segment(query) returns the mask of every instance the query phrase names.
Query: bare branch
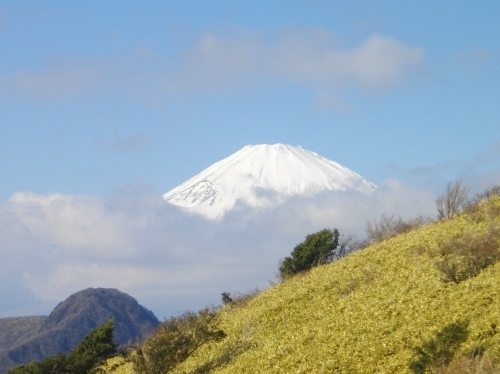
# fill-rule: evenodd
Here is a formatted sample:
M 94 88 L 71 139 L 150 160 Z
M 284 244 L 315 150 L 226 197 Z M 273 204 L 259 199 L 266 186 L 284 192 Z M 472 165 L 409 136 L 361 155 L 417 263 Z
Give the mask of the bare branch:
M 447 219 L 452 217 L 458 213 L 463 209 L 465 203 L 467 202 L 469 189 L 463 185 L 461 180 L 457 180 L 455 183 L 450 182 L 447 184 L 446 193 L 440 196 L 436 199 L 436 205 L 438 213 L 438 220 Z

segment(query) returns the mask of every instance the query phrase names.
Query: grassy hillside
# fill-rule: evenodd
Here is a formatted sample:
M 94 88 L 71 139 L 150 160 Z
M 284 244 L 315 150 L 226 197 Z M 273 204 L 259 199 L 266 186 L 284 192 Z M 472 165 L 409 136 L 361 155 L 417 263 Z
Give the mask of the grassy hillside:
M 228 335 L 222 341 L 207 343 L 194 352 L 186 361 L 174 369 L 175 373 L 414 373 L 426 366 L 434 366 L 434 372 L 447 372 L 436 367 L 453 358 L 451 366 L 461 367 L 453 373 L 464 372 L 468 364 L 476 366 L 475 372 L 499 372 L 500 340 L 500 261 L 488 267 L 484 262 L 482 271 L 465 271 L 474 264 L 456 261 L 467 257 L 451 253 L 457 248 L 471 247 L 472 251 L 481 251 L 499 238 L 500 229 L 500 197 L 495 197 L 471 212 L 461 214 L 452 219 L 429 224 L 419 229 L 366 248 L 331 264 L 319 267 L 266 290 L 242 307 L 226 306 L 220 312 L 218 326 Z M 110 369 L 112 364 L 117 365 L 121 359 L 116 357 L 108 366 L 108 372 L 132 373 L 132 365 L 126 362 L 115 370 Z M 456 283 L 446 276 L 446 269 L 461 276 Z M 480 365 L 485 371 L 477 370 Z

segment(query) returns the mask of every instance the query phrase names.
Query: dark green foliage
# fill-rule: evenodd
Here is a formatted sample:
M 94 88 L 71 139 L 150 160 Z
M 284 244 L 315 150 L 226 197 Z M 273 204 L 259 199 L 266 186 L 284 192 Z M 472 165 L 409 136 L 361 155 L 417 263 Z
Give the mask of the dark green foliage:
M 331 262 L 335 256 L 335 251 L 339 244 L 339 233 L 337 229 L 332 230 L 325 229 L 313 234 L 307 235 L 305 241 L 296 246 L 292 252 L 290 257 L 285 257 L 281 262 L 279 267 L 280 277 L 283 279 L 296 274 L 300 272 L 308 270 L 315 266 Z
M 233 298 L 232 300 L 231 295 L 229 292 L 224 292 L 220 295 L 222 295 L 222 303 L 225 305 L 229 304 L 233 302 Z
M 66 365 L 66 354 L 59 354 L 46 358 L 43 362 L 31 363 L 17 366 L 6 373 L 10 374 L 49 374 L 68 373 Z
M 20 365 L 8 371 L 8 374 L 57 374 L 61 373 L 82 374 L 86 374 L 92 372 L 92 368 L 99 364 L 103 360 L 116 352 L 116 344 L 113 340 L 114 321 L 110 320 L 101 326 L 95 329 L 88 335 L 72 350 L 67 354 L 60 354 L 49 357 L 41 362 L 35 363 L 31 363 L 24 365 Z
M 77 374 L 85 374 L 94 366 L 103 359 L 116 352 L 116 344 L 113 340 L 114 324 L 114 320 L 111 320 L 94 330 L 87 336 L 83 340 L 75 349 L 71 350 L 67 356 L 67 362 L 66 367 L 69 372 Z
M 468 322 L 462 321 L 457 321 L 446 326 L 436 334 L 435 338 L 425 342 L 420 346 L 415 348 L 417 358 L 409 364 L 409 368 L 416 374 L 423 374 L 429 371 L 434 373 L 436 368 L 445 367 L 451 362 L 455 353 L 460 346 L 468 337 Z
M 209 341 L 217 341 L 225 337 L 224 332 L 217 327 L 216 320 L 216 313 L 208 309 L 205 309 L 197 313 L 191 312 L 186 312 L 178 317 L 173 317 L 164 321 L 138 351 L 134 359 L 135 370 L 139 373 L 156 374 L 167 373 L 177 365 L 185 360 L 198 348 L 205 343 Z

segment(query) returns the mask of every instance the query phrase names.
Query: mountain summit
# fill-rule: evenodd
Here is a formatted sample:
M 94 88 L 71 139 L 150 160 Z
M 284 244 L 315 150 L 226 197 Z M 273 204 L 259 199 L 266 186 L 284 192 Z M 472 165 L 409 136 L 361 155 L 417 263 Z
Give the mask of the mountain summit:
M 301 147 L 281 144 L 264 145 L 248 145 L 230 156 L 214 164 L 184 183 L 163 195 L 164 199 L 168 202 L 204 216 L 209 219 L 220 219 L 239 202 L 253 208 L 265 208 L 275 206 L 296 195 L 309 196 L 325 191 L 340 191 L 353 190 L 368 194 L 377 187 L 359 175 L 337 163 Z

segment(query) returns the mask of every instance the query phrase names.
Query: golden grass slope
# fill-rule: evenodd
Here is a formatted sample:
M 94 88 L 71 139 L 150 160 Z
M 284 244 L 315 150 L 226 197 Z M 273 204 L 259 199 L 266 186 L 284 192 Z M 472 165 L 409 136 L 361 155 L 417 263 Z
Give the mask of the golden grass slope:
M 494 361 L 500 357 L 500 291 L 500 262 L 486 268 L 477 276 L 457 284 L 442 282 L 443 275 L 436 266 L 438 247 L 453 237 L 473 231 L 480 233 L 500 225 L 498 213 L 493 220 L 490 213 L 500 211 L 500 198 L 496 197 L 485 203 L 474 214 L 462 214 L 452 219 L 426 225 L 418 230 L 369 247 L 333 263 L 315 268 L 307 274 L 296 276 L 286 282 L 267 289 L 241 308 L 224 307 L 220 313 L 220 326 L 228 335 L 223 341 L 203 346 L 172 372 L 177 373 L 366 373 L 411 373 L 409 363 L 416 358 L 416 348 L 435 337 L 444 327 L 454 322 L 467 323 L 467 337 L 455 356 L 470 356 L 475 352 L 486 351 L 484 358 Z M 131 364 L 120 367 L 120 373 L 132 373 Z M 212 362 L 212 371 L 203 371 L 199 368 Z

